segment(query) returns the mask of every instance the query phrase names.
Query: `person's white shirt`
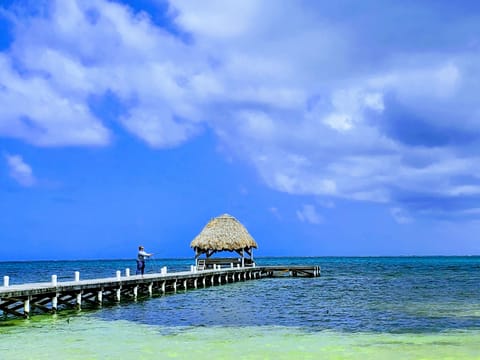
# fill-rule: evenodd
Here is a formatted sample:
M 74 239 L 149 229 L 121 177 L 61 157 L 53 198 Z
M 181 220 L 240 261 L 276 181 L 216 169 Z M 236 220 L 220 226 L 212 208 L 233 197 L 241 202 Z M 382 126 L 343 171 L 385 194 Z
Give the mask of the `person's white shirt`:
M 143 250 L 139 250 L 137 257 L 138 260 L 140 261 L 144 261 L 146 257 L 149 257 L 153 255 L 146 252 Z

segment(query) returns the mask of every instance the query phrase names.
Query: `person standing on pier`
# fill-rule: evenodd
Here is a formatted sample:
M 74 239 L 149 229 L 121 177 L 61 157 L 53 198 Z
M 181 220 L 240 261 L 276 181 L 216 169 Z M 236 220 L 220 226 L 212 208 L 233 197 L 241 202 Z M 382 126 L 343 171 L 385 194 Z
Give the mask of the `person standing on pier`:
M 145 252 L 144 248 L 143 246 L 139 246 L 138 250 L 137 261 L 137 268 L 136 272 L 137 276 L 139 274 L 143 275 L 144 274 L 145 264 L 145 259 L 152 256 L 154 254 Z

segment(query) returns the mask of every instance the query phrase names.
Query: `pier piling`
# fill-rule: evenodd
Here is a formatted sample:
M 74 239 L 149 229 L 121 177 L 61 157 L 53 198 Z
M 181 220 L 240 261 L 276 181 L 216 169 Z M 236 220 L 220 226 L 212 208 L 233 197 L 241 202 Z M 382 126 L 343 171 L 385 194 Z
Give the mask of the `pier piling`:
M 77 310 L 81 310 L 82 302 L 82 293 L 80 290 L 76 295 L 76 306 Z
M 166 266 L 161 269 L 162 273 L 128 276 L 129 271 L 125 270 L 125 278 L 120 271 L 116 271 L 115 276 L 110 278 L 86 280 L 80 280 L 80 272 L 76 270 L 74 281 L 58 282 L 57 275 L 52 275 L 50 281 L 42 283 L 11 285 L 8 276 L 3 277 L 3 286 L 0 286 L 0 311 L 4 313 L 4 318 L 15 317 L 22 317 L 27 318 L 36 313 L 53 313 L 72 307 L 80 310 L 84 307 L 92 306 L 98 307 L 105 303 L 117 303 L 122 302 L 126 299 L 136 300 L 142 297 L 152 297 L 155 289 L 157 295 L 163 295 L 169 292 L 176 293 L 178 285 L 186 290 L 190 288 L 198 288 L 199 282 L 204 287 L 222 285 L 232 282 L 275 277 L 315 277 L 320 276 L 320 268 L 316 266 L 276 266 L 234 267 L 228 265 L 222 268 L 201 270 L 190 268 L 190 271 L 167 273 Z
M 58 295 L 56 292 L 55 294 L 52 298 L 51 303 L 51 309 L 52 313 L 56 313 L 57 312 L 58 304 Z

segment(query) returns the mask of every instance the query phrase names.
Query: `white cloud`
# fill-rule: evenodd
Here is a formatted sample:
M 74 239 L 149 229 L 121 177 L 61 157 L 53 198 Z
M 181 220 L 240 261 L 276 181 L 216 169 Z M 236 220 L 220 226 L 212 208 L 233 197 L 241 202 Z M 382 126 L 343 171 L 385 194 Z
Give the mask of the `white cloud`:
M 444 99 L 454 95 L 461 85 L 461 71 L 457 65 L 450 61 L 440 61 L 431 66 L 422 66 L 413 69 L 409 68 L 397 68 L 389 73 L 373 78 L 369 81 L 375 88 L 393 90 L 406 101 L 415 101 L 419 99 L 431 99 Z
M 347 114 L 343 114 L 333 113 L 334 114 L 330 114 L 323 120 L 325 124 L 329 126 L 333 129 L 340 131 L 346 131 L 352 129 L 353 125 L 353 121 L 351 117 Z
M 241 35 L 251 27 L 254 20 L 255 12 L 258 2 L 253 0 L 230 1 L 226 2 L 221 0 L 210 0 L 199 2 L 194 2 L 182 0 L 173 0 L 171 2 L 174 8 L 178 11 L 176 20 L 178 24 L 189 31 L 202 36 L 214 38 L 233 38 Z
M 5 157 L 9 170 L 10 175 L 16 182 L 25 187 L 29 187 L 33 186 L 36 182 L 33 172 L 31 168 L 28 164 L 24 162 L 23 158 L 19 155 L 12 155 L 6 154 Z
M 301 222 L 305 222 L 313 224 L 319 224 L 323 222 L 324 221 L 322 216 L 318 214 L 317 210 L 316 210 L 315 206 L 308 204 L 304 204 L 306 205 L 303 205 L 301 210 L 297 210 L 296 214 L 298 218 Z
M 0 135 L 5 135 L 22 139 L 37 145 L 48 145 L 52 146 L 67 145 L 98 145 L 107 144 L 109 137 L 109 131 L 91 113 L 85 101 L 57 93 L 46 79 L 39 77 L 21 76 L 12 66 L 8 58 L 0 53 Z
M 279 211 L 277 207 L 273 207 L 273 206 L 268 209 L 268 210 L 272 215 L 278 219 L 281 219 L 281 216 Z
M 358 89 L 336 90 L 332 96 L 331 101 L 334 111 L 326 116 L 322 121 L 333 129 L 340 131 L 345 131 L 353 129 L 355 125 L 363 122 L 365 110 L 372 110 L 380 114 L 384 109 L 383 97 L 382 93 L 365 91 Z
M 480 69 L 478 53 L 461 47 L 462 41 L 453 50 L 442 43 L 454 33 L 442 34 L 445 28 L 441 22 L 425 27 L 437 46 L 428 50 L 414 38 L 385 44 L 379 34 L 401 34 L 409 25 L 388 21 L 397 16 L 387 7 L 381 9 L 386 22 L 378 22 L 375 12 L 359 21 L 353 14 L 349 22 L 338 18 L 335 5 L 312 3 L 257 1 L 170 1 L 169 19 L 182 35 L 170 33 L 153 22 L 146 13 L 134 11 L 121 3 L 101 0 L 73 1 L 45 2 L 45 9 L 26 19 L 17 14 L 15 18 L 14 40 L 10 49 L 0 55 L 0 136 L 14 137 L 39 146 L 108 145 L 113 137 L 109 126 L 91 106 L 91 100 L 110 95 L 117 100 L 122 111 L 116 119 L 121 126 L 154 148 L 179 146 L 210 126 L 218 136 L 221 147 L 252 164 L 269 187 L 292 194 L 316 195 L 397 204 L 411 212 L 410 203 L 415 196 L 449 200 L 477 196 L 480 176 L 475 170 L 480 156 L 475 146 L 480 133 L 478 94 Z M 461 24 L 466 23 L 461 19 L 447 28 L 458 31 L 459 40 L 463 40 Z M 187 32 L 189 41 L 182 37 Z
M 404 209 L 396 207 L 390 209 L 390 213 L 396 222 L 400 224 L 407 224 L 412 222 L 413 220 Z
M 174 146 L 183 143 L 199 130 L 194 124 L 188 122 L 184 123 L 175 121 L 172 114 L 167 111 L 162 112 L 162 109 L 139 107 L 131 110 L 127 117 L 121 118 L 121 121 L 128 130 L 142 139 L 153 147 L 162 147 L 162 148 Z
M 153 147 L 169 147 L 184 142 L 197 133 L 200 114 L 198 103 L 202 101 L 202 95 L 218 92 L 216 81 L 209 74 L 208 61 L 199 54 L 195 54 L 178 39 L 153 25 L 145 13 L 134 13 L 125 6 L 117 3 L 99 0 L 95 1 L 56 1 L 47 4 L 46 18 L 34 17 L 23 23 L 21 18 L 17 20 L 16 38 L 9 52 L 0 55 L 0 135 L 19 138 L 40 146 L 85 145 L 107 145 L 111 140 L 110 132 L 100 117 L 92 111 L 90 104 L 92 97 L 100 98 L 106 94 L 116 97 L 125 108 L 125 114 L 116 119 L 129 130 Z
M 317 203 L 324 208 L 332 209 L 336 207 L 335 203 L 331 200 L 318 200 Z

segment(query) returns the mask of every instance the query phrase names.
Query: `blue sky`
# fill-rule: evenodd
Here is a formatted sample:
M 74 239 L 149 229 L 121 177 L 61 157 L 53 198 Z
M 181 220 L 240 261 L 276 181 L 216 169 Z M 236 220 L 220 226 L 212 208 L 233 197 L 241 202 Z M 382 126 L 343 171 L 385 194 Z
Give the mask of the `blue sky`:
M 0 254 L 1 260 L 130 258 L 140 243 L 159 257 L 192 257 L 189 243 L 211 218 L 227 212 L 240 220 L 259 243 L 258 256 L 303 255 L 480 255 L 480 103 L 480 6 L 477 2 L 425 1 L 198 1 L 164 0 L 116 1 L 94 0 L 22 1 L 9 0 L 0 2 Z

